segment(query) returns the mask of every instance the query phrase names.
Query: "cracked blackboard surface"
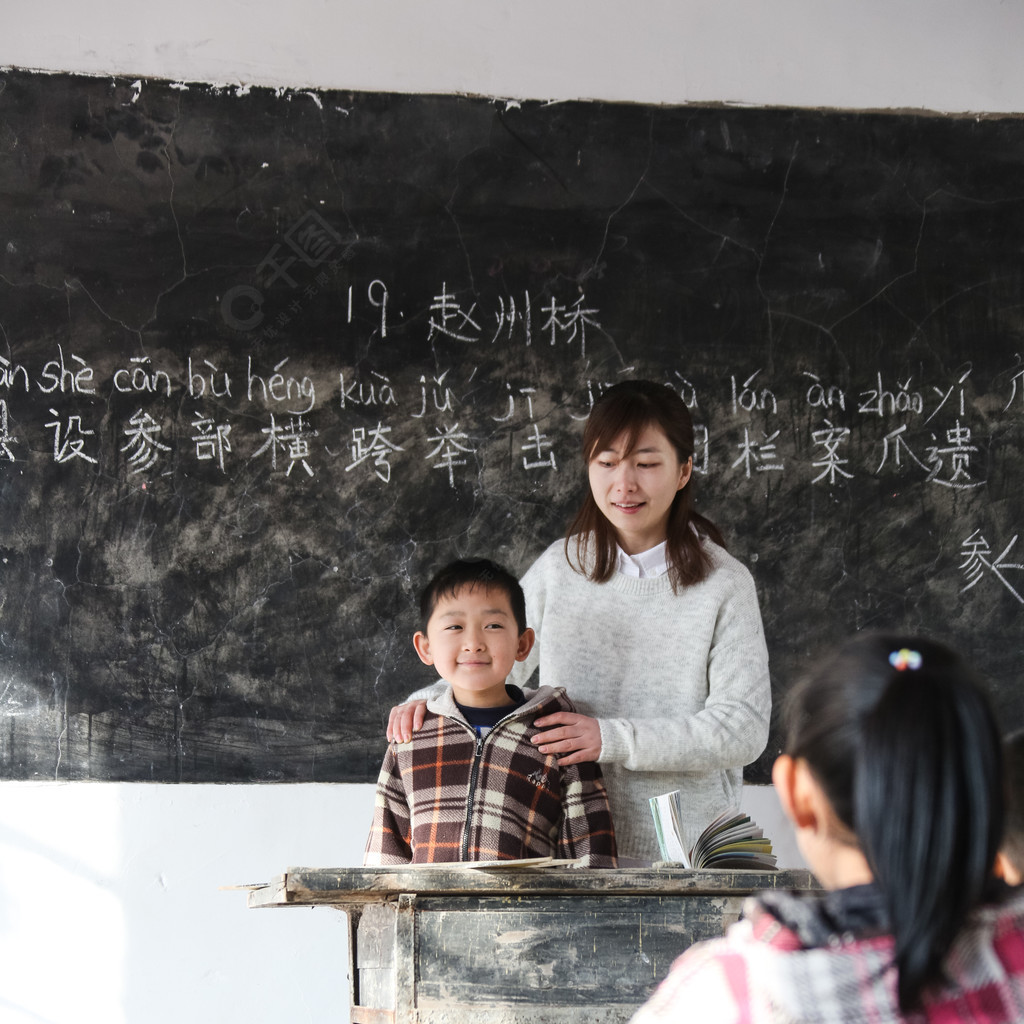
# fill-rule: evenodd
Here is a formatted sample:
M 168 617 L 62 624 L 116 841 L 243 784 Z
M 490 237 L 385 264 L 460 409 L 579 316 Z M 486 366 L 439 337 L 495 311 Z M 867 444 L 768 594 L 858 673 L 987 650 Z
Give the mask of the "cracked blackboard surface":
M 1019 118 L 502 101 L 481 98 L 245 89 L 6 71 L 0 87 L 0 777 L 156 781 L 369 781 L 377 776 L 387 708 L 431 677 L 411 650 L 417 592 L 434 567 L 455 555 L 490 555 L 520 573 L 564 529 L 584 484 L 577 442 L 593 396 L 623 377 L 650 376 L 680 391 L 698 426 L 697 506 L 718 523 L 758 584 L 777 696 L 824 643 L 856 629 L 888 627 L 927 632 L 959 645 L 989 678 L 1006 729 L 1024 724 L 1020 676 L 1024 615 L 1024 542 L 1019 540 L 1024 472 L 1023 128 Z M 747 774 L 764 782 L 779 737 Z

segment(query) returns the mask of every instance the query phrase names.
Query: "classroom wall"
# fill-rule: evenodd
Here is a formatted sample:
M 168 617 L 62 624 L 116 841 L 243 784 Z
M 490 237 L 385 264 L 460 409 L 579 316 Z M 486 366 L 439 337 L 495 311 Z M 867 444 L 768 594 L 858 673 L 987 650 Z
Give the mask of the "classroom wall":
M 1001 0 L 869 0 L 857 5 L 820 0 L 751 0 L 729 4 L 714 0 L 595 0 L 567 2 L 450 0 L 429 4 L 296 0 L 288 4 L 187 0 L 161 6 L 111 2 L 97 9 L 65 0 L 39 1 L 5 11 L 0 65 L 110 75 L 297 87 L 471 93 L 518 98 L 586 98 L 665 103 L 708 102 L 861 108 L 921 108 L 947 112 L 1024 110 L 1024 68 L 1015 50 L 1024 28 L 1024 8 Z M 218 887 L 262 881 L 292 865 L 332 866 L 359 863 L 373 789 L 365 785 L 170 786 L 40 782 L 0 784 L 0 1020 L 14 1024 L 205 1024 L 238 1019 L 257 1024 L 347 1020 L 344 916 L 331 910 L 246 911 L 244 892 Z M 783 866 L 800 865 L 771 790 L 748 787 L 745 803 L 775 839 Z
M 32 68 L 219 82 L 413 92 L 453 92 L 540 99 L 594 98 L 661 103 L 709 102 L 862 108 L 928 108 L 940 111 L 1019 111 L 1024 109 L 1024 69 L 1014 50 L 1024 31 L 1024 6 L 1005 0 L 865 0 L 855 5 L 835 0 L 645 0 L 630 4 L 609 0 L 491 0 L 441 0 L 420 5 L 406 0 L 296 0 L 282 5 L 263 0 L 186 0 L 160 5 L 108 0 L 99 18 L 94 7 L 65 0 L 41 0 L 5 9 L 0 63 Z

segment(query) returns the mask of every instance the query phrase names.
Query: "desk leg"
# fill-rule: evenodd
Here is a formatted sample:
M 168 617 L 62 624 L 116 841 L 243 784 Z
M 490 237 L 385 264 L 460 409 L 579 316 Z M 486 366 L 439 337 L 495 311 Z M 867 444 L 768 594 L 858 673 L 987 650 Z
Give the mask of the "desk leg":
M 348 968 L 350 995 L 349 1005 L 349 1021 L 353 1022 L 358 1019 L 352 1013 L 360 1005 L 360 980 L 357 955 L 358 943 L 358 927 L 363 908 L 356 906 L 352 906 L 343 909 L 347 919 L 348 935 Z
M 350 1016 L 351 1024 L 416 1024 L 418 1017 L 416 1002 L 417 957 L 416 952 L 416 895 L 401 894 L 396 900 L 349 909 L 349 968 L 352 973 Z
M 416 1002 L 416 894 L 401 894 L 398 899 L 395 942 L 395 1024 L 416 1024 L 417 1019 Z

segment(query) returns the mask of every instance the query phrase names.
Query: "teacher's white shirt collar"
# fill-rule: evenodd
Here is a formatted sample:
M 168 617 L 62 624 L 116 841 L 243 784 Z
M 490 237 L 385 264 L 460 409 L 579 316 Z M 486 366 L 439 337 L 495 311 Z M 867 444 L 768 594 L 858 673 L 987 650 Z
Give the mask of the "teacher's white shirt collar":
M 629 555 L 617 546 L 617 570 L 625 575 L 637 578 L 648 578 L 657 577 L 667 572 L 668 568 L 666 549 L 666 542 L 662 542 L 654 547 L 636 555 Z

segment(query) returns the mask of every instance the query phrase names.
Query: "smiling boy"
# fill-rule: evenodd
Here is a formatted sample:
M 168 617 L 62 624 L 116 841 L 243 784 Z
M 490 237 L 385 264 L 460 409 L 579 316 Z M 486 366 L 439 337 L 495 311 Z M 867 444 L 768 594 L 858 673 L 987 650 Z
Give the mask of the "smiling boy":
M 420 660 L 434 667 L 447 686 L 428 700 L 424 725 L 408 742 L 390 744 L 378 781 L 373 822 L 364 857 L 364 865 L 466 861 L 495 861 L 545 857 L 576 860 L 590 867 L 616 867 L 615 840 L 605 788 L 596 762 L 560 767 L 554 754 L 543 755 L 532 743 L 534 717 L 574 709 L 561 688 L 542 687 L 528 696 L 506 681 L 514 664 L 527 658 L 535 638 L 526 624 L 523 592 L 516 578 L 494 563 L 484 559 L 452 562 L 431 579 L 421 598 L 421 628 L 412 639 Z

